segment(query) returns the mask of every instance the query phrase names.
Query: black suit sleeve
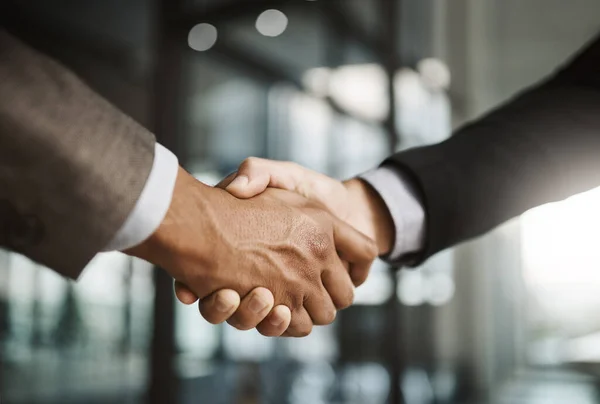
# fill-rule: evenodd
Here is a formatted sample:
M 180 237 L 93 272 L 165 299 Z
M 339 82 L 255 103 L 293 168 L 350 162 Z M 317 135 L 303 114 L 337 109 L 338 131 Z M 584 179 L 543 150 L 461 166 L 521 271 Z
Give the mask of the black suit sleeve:
M 410 173 L 420 189 L 427 214 L 426 246 L 421 261 L 437 252 L 460 242 L 480 235 L 535 206 L 550 202 L 557 201 L 600 185 L 600 37 L 598 37 L 570 63 L 543 83 L 525 91 L 509 102 L 482 118 L 458 130 L 453 137 L 442 143 L 398 153 L 384 162 Z

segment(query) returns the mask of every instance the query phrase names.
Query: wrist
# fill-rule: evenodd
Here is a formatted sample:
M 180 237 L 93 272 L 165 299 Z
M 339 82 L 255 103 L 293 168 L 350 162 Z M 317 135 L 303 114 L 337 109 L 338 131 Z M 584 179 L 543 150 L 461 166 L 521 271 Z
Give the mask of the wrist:
M 179 266 L 178 261 L 186 257 L 190 249 L 188 245 L 192 240 L 196 241 L 194 251 L 195 258 L 208 256 L 204 243 L 197 243 L 199 235 L 205 234 L 206 220 L 206 211 L 203 205 L 207 203 L 212 188 L 198 181 L 179 166 L 171 203 L 163 220 L 154 233 L 140 244 L 123 252 L 127 254 L 141 258 L 154 264 L 168 271 L 172 276 L 176 277 L 174 273 Z
M 356 206 L 356 212 L 363 216 L 363 220 L 368 223 L 371 230 L 370 236 L 374 238 L 378 248 L 379 255 L 384 255 L 389 253 L 392 249 L 394 243 L 395 231 L 393 220 L 390 212 L 386 204 L 377 191 L 371 187 L 368 183 L 358 178 L 354 178 L 344 182 L 344 185 L 349 193 L 353 204 Z

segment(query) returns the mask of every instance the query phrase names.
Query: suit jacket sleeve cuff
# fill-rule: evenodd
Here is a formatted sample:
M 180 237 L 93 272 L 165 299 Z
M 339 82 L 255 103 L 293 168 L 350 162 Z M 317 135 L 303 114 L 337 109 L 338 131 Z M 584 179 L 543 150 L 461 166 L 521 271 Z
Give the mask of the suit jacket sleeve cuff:
M 359 176 L 368 183 L 377 191 L 388 208 L 393 220 L 395 228 L 395 240 L 392 251 L 387 255 L 380 258 L 389 262 L 410 264 L 408 257 L 414 256 L 424 248 L 425 228 L 425 211 L 412 182 L 404 173 L 388 166 L 382 166 Z
M 103 251 L 121 251 L 136 246 L 144 241 L 153 234 L 162 222 L 169 208 L 172 198 L 179 166 L 177 158 L 173 153 L 158 143 L 155 143 L 155 155 L 150 173 L 138 200 L 126 220 Z

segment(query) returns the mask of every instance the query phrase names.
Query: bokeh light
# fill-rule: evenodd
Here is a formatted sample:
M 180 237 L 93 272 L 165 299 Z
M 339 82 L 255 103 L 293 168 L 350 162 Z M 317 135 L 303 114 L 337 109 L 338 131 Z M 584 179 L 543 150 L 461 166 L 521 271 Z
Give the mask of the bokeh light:
M 288 23 L 288 19 L 286 15 L 282 12 L 278 10 L 273 9 L 269 9 L 260 14 L 256 22 L 256 28 L 258 32 L 265 36 L 272 37 L 276 37 L 282 34 L 286 30 Z
M 210 24 L 206 23 L 198 24 L 191 29 L 188 35 L 188 45 L 193 49 L 197 51 L 206 51 L 212 48 L 215 44 L 217 40 L 218 34 L 216 27 Z

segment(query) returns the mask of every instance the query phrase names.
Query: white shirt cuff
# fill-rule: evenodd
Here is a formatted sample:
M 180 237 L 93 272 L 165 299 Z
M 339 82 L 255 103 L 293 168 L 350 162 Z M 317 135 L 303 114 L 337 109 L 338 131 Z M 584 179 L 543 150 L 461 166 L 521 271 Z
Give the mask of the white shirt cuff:
M 164 219 L 171 203 L 179 166 L 177 157 L 170 151 L 156 142 L 153 164 L 149 176 L 137 202 L 124 223 L 103 251 L 121 251 L 135 246 L 143 242 L 155 232 Z
M 395 242 L 392 250 L 386 259 L 392 261 L 398 261 L 403 255 L 420 252 L 423 248 L 425 238 L 425 211 L 409 178 L 397 170 L 383 166 L 359 176 L 370 184 L 379 194 L 387 206 L 395 226 Z

